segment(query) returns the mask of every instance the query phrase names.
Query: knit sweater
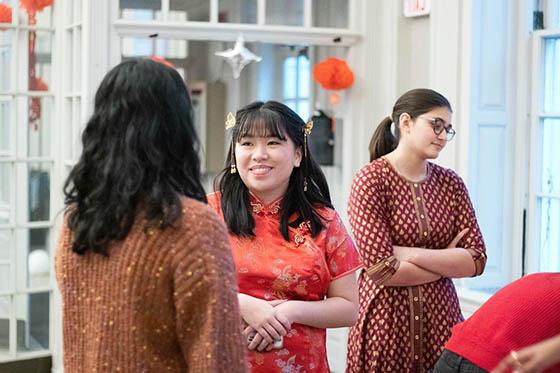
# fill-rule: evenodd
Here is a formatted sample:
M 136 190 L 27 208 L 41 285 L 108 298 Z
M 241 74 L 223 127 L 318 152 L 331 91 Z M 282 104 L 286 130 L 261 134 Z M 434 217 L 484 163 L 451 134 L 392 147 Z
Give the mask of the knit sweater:
M 63 303 L 64 372 L 245 372 L 244 345 L 242 341 L 235 272 L 225 226 L 208 206 L 192 199 L 183 198 L 183 215 L 172 227 L 164 229 L 147 228 L 145 219 L 137 218 L 128 236 L 122 241 L 115 241 L 109 245 L 109 257 L 89 252 L 79 256 L 71 251 L 73 235 L 65 223 L 60 234 L 56 260 L 56 272 Z
M 560 273 L 540 273 L 525 276 L 503 288 L 482 305 L 470 318 L 454 327 L 452 331 L 452 335 L 445 348 L 467 359 L 485 370 L 492 370 L 511 351 L 520 349 L 560 334 Z M 560 363 L 550 368 L 545 372 L 560 372 Z

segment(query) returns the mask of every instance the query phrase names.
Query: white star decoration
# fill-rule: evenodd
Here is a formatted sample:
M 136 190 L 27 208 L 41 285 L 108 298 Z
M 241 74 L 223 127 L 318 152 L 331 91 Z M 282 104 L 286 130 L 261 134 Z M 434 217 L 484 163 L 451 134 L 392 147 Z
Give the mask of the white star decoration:
M 245 66 L 254 61 L 259 62 L 263 59 L 256 55 L 244 46 L 244 39 L 241 34 L 237 39 L 234 48 L 223 51 L 217 52 L 214 54 L 225 59 L 233 69 L 233 78 L 238 79 L 241 72 Z

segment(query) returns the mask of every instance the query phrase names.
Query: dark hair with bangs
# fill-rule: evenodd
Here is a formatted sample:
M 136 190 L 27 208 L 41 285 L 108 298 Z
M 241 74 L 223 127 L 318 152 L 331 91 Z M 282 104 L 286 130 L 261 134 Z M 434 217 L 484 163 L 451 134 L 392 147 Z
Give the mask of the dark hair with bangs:
M 107 256 L 109 241 L 125 239 L 134 222 L 137 211 L 140 207 L 151 225 L 164 229 L 172 225 L 182 214 L 181 196 L 186 196 L 206 202 L 205 193 L 200 181 L 199 145 L 193 124 L 191 101 L 186 87 L 180 75 L 173 69 L 147 59 L 132 59 L 117 65 L 104 78 L 96 94 L 94 111 L 82 135 L 83 151 L 78 162 L 71 171 L 64 185 L 65 203 L 68 215 L 68 225 L 74 234 L 73 251 L 81 255 L 90 250 Z
M 293 142 L 295 147 L 303 150 L 304 144 L 304 131 L 305 122 L 292 110 L 284 104 L 274 101 L 254 102 L 240 109 L 236 114 L 236 124 L 232 131 L 232 140 L 226 161 L 226 166 L 216 178 L 214 186 L 215 190 L 221 192 L 221 207 L 226 225 L 233 234 L 245 237 L 253 237 L 255 224 L 249 201 L 249 190 L 237 173 L 230 173 L 231 166 L 234 161 L 235 144 L 242 138 L 247 136 L 258 137 L 276 137 L 285 141 L 289 137 Z M 295 167 L 292 172 L 289 181 L 288 189 L 281 203 L 280 232 L 286 241 L 289 241 L 288 227 L 297 227 L 301 222 L 309 222 L 312 236 L 315 237 L 324 227 L 322 217 L 316 212 L 316 208 L 325 207 L 332 208 L 329 190 L 325 177 L 320 167 L 307 149 L 307 156 L 303 157 L 300 167 Z M 305 179 L 307 183 L 307 191 L 303 191 Z M 293 221 L 288 220 L 293 216 L 297 216 Z

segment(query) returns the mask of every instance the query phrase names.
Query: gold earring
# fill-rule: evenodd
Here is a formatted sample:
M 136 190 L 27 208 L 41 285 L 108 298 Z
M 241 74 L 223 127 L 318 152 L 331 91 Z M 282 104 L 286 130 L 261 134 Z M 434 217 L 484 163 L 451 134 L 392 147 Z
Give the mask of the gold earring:
M 233 141 L 232 139 L 231 152 L 231 159 L 230 174 L 234 174 L 237 173 L 236 163 L 235 159 L 234 150 L 234 146 Z

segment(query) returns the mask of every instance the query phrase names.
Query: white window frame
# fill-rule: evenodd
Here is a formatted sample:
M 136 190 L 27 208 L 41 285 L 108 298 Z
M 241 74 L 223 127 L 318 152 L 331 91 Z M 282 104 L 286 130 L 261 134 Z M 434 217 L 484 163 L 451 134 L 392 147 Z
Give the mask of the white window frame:
M 543 198 L 549 198 L 560 200 L 560 194 L 546 194 L 541 192 L 539 187 L 541 176 L 541 166 L 540 141 L 542 136 L 541 132 L 542 122 L 546 119 L 556 119 L 560 118 L 560 113 L 554 112 L 545 112 L 544 107 L 544 72 L 545 56 L 544 43 L 548 38 L 560 39 L 560 29 L 552 29 L 550 30 L 541 30 L 533 32 L 532 41 L 531 88 L 532 92 L 531 99 L 530 132 L 530 149 L 528 162 L 529 166 L 528 189 L 527 230 L 525 273 L 532 273 L 540 271 L 540 219 L 538 205 L 538 199 Z
M 0 95 L 11 97 L 12 106 L 10 122 L 14 124 L 9 141 L 11 154 L 0 158 L 0 163 L 10 165 L 12 180 L 10 188 L 10 218 L 8 224 L 0 224 L 0 228 L 11 232 L 11 242 L 9 259 L 4 262 L 10 265 L 10 285 L 8 290 L 0 292 L 0 296 L 10 299 L 9 322 L 9 348 L 7 353 L 0 352 L 0 364 L 15 361 L 51 355 L 54 341 L 53 328 L 54 307 L 53 302 L 54 267 L 54 218 L 60 206 L 57 202 L 56 185 L 56 167 L 58 119 L 57 100 L 58 85 L 56 70 L 58 56 L 54 53 L 57 49 L 57 35 L 56 25 L 58 17 L 58 4 L 53 4 L 51 10 L 51 27 L 18 24 L 19 1 L 13 0 L 8 2 L 14 11 L 12 25 L 3 27 L 14 32 L 12 38 L 11 75 L 13 79 L 10 91 L 3 91 Z M 17 301 L 17 297 L 40 293 L 49 294 L 49 348 L 40 350 L 17 352 L 17 320 L 22 318 L 20 314 L 28 312 L 27 299 Z M 27 69 L 27 39 L 21 40 L 21 32 L 30 30 L 41 32 L 50 32 L 51 44 L 53 48 L 51 52 L 51 85 L 47 92 L 30 91 L 26 88 L 22 89 L 27 81 L 26 72 L 21 71 Z M 23 103 L 22 99 L 26 100 L 30 97 L 49 97 L 52 101 L 48 140 L 51 146 L 50 155 L 37 157 L 29 156 L 26 151 L 28 138 L 27 103 Z M 27 251 L 23 252 L 15 249 L 29 246 L 28 235 L 31 229 L 43 229 L 50 230 L 46 244 L 49 255 L 50 280 L 48 285 L 36 286 L 26 284 L 27 273 Z M 31 223 L 28 216 L 28 194 L 23 191 L 28 190 L 28 166 L 34 163 L 47 164 L 49 169 L 49 183 L 50 195 L 48 219 Z M 21 192 L 16 194 L 16 189 Z

